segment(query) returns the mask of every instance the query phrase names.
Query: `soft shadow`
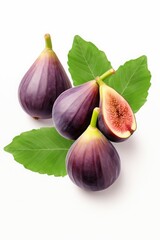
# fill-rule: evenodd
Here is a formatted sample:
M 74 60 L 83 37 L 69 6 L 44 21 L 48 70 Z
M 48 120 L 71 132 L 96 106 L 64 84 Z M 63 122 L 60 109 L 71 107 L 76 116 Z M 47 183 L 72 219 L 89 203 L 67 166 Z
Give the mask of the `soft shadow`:
M 135 135 L 130 137 L 130 138 L 123 142 L 117 143 L 112 143 L 116 149 L 120 156 L 124 156 L 126 158 L 128 156 L 134 156 L 134 155 L 138 150 L 140 145 L 139 142 L 138 136 L 135 133 Z
M 33 124 L 34 124 L 38 127 L 54 127 L 54 124 L 52 119 L 36 119 L 29 117 L 29 121 Z
M 39 118 L 38 123 L 44 126 L 49 126 L 53 127 L 54 125 L 53 120 L 51 119 L 40 119 Z
M 102 202 L 108 200 L 106 201 L 113 199 L 117 199 L 117 198 L 123 191 L 123 186 L 124 188 L 123 182 L 124 184 L 124 178 L 123 174 L 120 173 L 120 175 L 118 179 L 108 188 L 104 190 L 100 191 L 89 191 L 81 189 L 80 188 L 75 186 L 75 190 L 76 190 L 79 195 L 80 193 L 80 197 L 86 198 L 92 201 L 92 202 L 95 201 L 97 202 L 97 200 Z
M 132 137 L 123 142 L 117 143 L 113 143 L 113 145 L 114 145 L 116 149 L 126 152 L 134 151 L 135 148 L 137 144 L 137 140 L 135 138 Z

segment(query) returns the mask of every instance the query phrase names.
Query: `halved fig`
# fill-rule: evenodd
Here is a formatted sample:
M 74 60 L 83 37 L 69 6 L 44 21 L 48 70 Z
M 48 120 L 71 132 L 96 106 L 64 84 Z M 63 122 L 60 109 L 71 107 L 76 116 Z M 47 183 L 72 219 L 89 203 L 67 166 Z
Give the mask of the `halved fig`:
M 98 127 L 103 134 L 110 140 L 116 142 L 124 141 L 125 140 L 131 136 L 136 129 L 136 122 L 135 117 L 131 108 L 127 101 L 117 92 L 112 88 L 105 84 L 105 83 L 101 82 L 100 85 L 100 112 L 98 120 Z

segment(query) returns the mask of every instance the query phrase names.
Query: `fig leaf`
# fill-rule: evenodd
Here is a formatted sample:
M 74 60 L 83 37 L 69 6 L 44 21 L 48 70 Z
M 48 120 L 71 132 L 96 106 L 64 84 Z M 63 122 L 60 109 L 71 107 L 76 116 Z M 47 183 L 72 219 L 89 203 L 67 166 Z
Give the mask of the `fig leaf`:
M 98 49 L 93 43 L 85 41 L 85 40 L 80 37 L 80 36 L 76 35 L 74 38 L 72 47 L 68 54 L 68 61 L 69 71 L 72 77 L 74 86 L 79 85 L 91 80 L 95 79 L 96 77 L 101 75 L 112 67 L 104 52 Z
M 21 133 L 20 135 L 15 137 L 11 143 L 4 148 L 4 150 L 12 154 L 15 160 L 20 163 L 26 168 L 32 171 L 37 172 L 44 174 L 59 176 L 63 176 L 67 175 L 66 170 L 65 158 L 68 151 L 73 142 L 73 141 L 66 139 L 59 135 L 55 128 L 45 127 L 47 128 L 42 128 Z
M 144 56 L 139 57 L 139 58 L 128 61 L 122 66 L 120 66 L 116 72 L 109 78 L 107 78 L 103 81 L 109 85 L 109 86 L 113 88 L 125 98 L 130 105 L 134 113 L 135 113 L 143 106 L 147 99 L 149 89 L 151 84 L 150 80 L 151 78 L 151 74 L 149 70 L 148 69 L 147 62 L 147 58 L 148 57 Z

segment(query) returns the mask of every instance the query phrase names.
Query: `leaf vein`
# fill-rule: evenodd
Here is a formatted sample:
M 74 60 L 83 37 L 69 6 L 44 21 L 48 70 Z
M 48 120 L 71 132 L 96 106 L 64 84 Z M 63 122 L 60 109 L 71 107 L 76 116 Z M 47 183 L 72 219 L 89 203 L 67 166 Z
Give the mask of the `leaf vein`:
M 121 93 L 123 96 L 124 94 L 124 93 L 126 90 L 128 86 L 132 80 L 133 76 L 134 76 L 141 66 L 141 65 L 144 60 L 143 58 L 142 61 L 137 67 L 135 70 L 135 72 L 134 70 L 130 77 L 122 92 Z
M 94 73 L 91 68 L 87 60 L 87 59 L 83 53 L 83 50 L 80 44 L 79 43 L 79 47 L 82 57 L 83 57 L 86 64 L 90 72 L 93 77 L 93 80 L 96 76 L 94 74 Z
M 64 149 L 60 148 L 55 148 L 57 149 L 18 149 L 14 150 L 14 152 L 23 151 L 67 151 L 70 149 L 62 148 Z

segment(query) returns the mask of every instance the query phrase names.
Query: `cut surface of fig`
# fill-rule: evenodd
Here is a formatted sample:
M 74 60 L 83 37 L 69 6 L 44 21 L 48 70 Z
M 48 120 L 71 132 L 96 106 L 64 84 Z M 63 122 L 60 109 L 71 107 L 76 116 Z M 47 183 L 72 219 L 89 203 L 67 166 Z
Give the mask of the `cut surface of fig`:
M 69 89 L 62 93 L 56 100 L 53 106 L 52 116 L 56 128 L 62 136 L 72 139 L 77 139 L 85 130 L 88 126 L 92 115 L 93 109 L 99 105 L 99 87 L 95 80 L 93 80 L 79 86 Z
M 100 87 L 100 112 L 98 122 L 98 127 L 107 138 L 112 141 L 123 141 L 132 135 L 133 133 L 136 129 L 136 122 L 135 117 L 131 108 L 127 101 L 117 92 L 112 88 L 106 85 L 107 84 L 102 84 Z
M 98 191 L 106 189 L 114 183 L 118 177 L 120 172 L 120 159 L 118 154 L 115 148 L 95 126 L 96 120 L 91 122 L 91 123 L 86 130 L 74 143 L 69 150 L 66 159 L 66 163 L 68 175 L 75 184 L 84 189 L 94 191 Z M 93 121 L 93 114 L 92 119 Z

